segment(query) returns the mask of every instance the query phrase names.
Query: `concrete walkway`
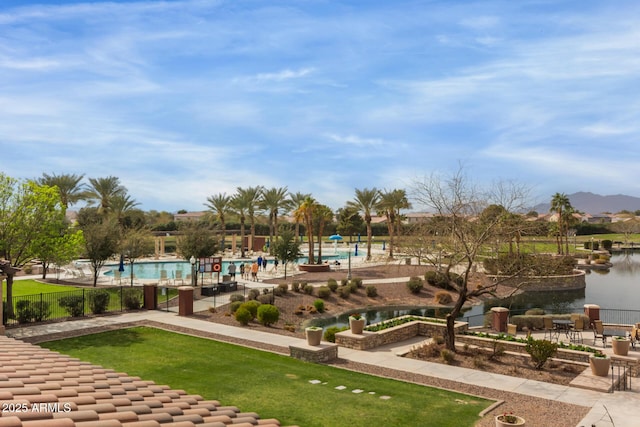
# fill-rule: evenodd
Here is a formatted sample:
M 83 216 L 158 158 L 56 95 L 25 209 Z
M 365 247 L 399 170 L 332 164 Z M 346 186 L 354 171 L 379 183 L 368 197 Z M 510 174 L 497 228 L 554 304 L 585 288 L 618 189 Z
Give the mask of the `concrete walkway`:
M 450 380 L 473 385 L 590 407 L 590 413 L 576 426 L 619 427 L 635 427 L 639 425 L 637 410 L 640 405 L 640 393 L 636 391 L 604 393 L 489 373 L 468 369 L 398 357 L 407 347 L 413 345 L 416 341 L 408 341 L 367 351 L 339 348 L 339 357 L 353 361 Z M 95 327 L 116 325 L 145 320 L 259 342 L 285 347 L 307 343 L 303 339 L 214 323 L 188 317 L 182 317 L 172 312 L 160 311 L 139 311 L 139 312 L 18 328 L 7 329 L 6 334 L 17 339 Z M 197 310 L 210 303 L 205 300 L 197 301 Z M 631 384 L 639 391 L 640 385 Z

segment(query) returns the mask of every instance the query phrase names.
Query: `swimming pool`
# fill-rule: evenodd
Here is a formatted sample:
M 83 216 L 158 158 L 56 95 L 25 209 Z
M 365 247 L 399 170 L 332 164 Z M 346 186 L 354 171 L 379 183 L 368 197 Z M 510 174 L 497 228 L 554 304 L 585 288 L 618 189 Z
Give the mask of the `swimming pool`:
M 180 272 L 184 281 L 187 275 L 191 274 L 191 266 L 189 262 L 185 261 L 141 261 L 133 264 L 133 272 L 136 278 L 141 279 L 161 279 L 161 271 L 165 271 L 167 279 L 172 280 L 176 278 L 176 272 Z M 112 277 L 119 267 L 118 263 L 105 265 L 106 272 L 104 274 Z M 321 257 L 325 261 L 333 261 L 337 259 L 346 259 L 345 255 L 340 253 Z M 257 257 L 256 258 L 240 260 L 234 260 L 236 267 L 236 272 L 238 276 L 240 272 L 239 267 L 242 262 L 251 264 Z M 229 265 L 231 261 L 223 259 L 221 273 L 223 275 L 227 274 Z M 130 277 L 131 271 L 131 265 L 126 263 L 124 267 L 125 269 L 122 273 L 123 278 Z M 273 268 L 274 262 L 273 258 L 267 258 L 267 270 Z M 298 263 L 307 263 L 307 257 L 298 259 Z

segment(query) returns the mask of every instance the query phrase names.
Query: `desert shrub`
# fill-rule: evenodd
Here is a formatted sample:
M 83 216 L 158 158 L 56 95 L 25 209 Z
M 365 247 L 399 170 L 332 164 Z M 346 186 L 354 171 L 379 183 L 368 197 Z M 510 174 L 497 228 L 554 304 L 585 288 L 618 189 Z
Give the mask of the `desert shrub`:
M 430 270 L 425 273 L 424 277 L 428 284 L 432 285 L 432 286 L 447 290 L 455 290 L 455 288 L 450 285 L 450 281 L 460 285 L 462 284 L 463 280 L 462 276 L 452 272 L 449 272 L 448 277 L 446 273 L 437 271 Z
M 134 289 L 124 289 L 123 294 L 123 303 L 127 310 L 136 310 L 141 308 L 142 304 L 141 294 L 138 290 Z
M 337 290 L 337 294 L 340 298 L 344 299 L 348 299 L 350 297 L 351 291 L 350 287 L 348 286 L 340 286 Z
M 67 296 L 61 297 L 58 301 L 59 306 L 63 308 L 70 316 L 74 317 L 78 317 L 83 315 L 84 309 L 84 300 L 83 296 L 79 295 L 71 295 Z
M 247 309 L 243 307 L 239 307 L 235 312 L 235 319 L 241 324 L 245 326 L 248 325 L 249 322 L 252 318 L 252 316 L 248 309 Z
M 303 289 L 304 293 L 308 295 L 313 295 L 314 289 L 314 287 L 313 286 L 309 284 L 305 284 L 304 288 Z
M 233 301 L 235 302 L 231 302 L 229 306 L 229 312 L 233 314 L 234 313 L 236 312 L 239 307 L 244 303 L 240 301 Z
M 260 292 L 258 289 L 254 288 L 252 288 L 251 290 L 250 288 L 247 298 L 250 300 L 255 300 L 260 296 Z
M 110 295 L 106 290 L 96 290 L 88 294 L 89 308 L 93 314 L 101 314 L 107 311 Z
M 314 307 L 317 311 L 318 312 L 323 313 L 325 309 L 325 305 L 323 300 L 319 299 L 314 301 Z
M 298 282 L 292 282 L 291 287 L 292 291 L 297 292 L 301 291 L 300 290 L 300 283 Z
M 327 281 L 327 286 L 330 288 L 337 288 L 338 284 L 336 280 L 332 278 L 329 278 Z
M 455 358 L 455 353 L 447 349 L 442 349 L 440 352 L 440 356 L 443 361 L 447 364 L 451 364 L 454 362 Z
M 350 281 L 348 285 L 345 287 L 349 288 L 350 292 L 353 294 L 357 293 L 358 289 L 358 287 L 356 283 L 352 281 Z
M 335 343 L 335 337 L 336 333 L 349 329 L 350 328 L 346 326 L 342 327 L 333 326 L 326 329 L 323 335 L 323 338 L 325 341 Z
M 537 340 L 530 338 L 527 343 L 525 347 L 526 352 L 531 356 L 531 360 L 535 363 L 535 369 L 542 369 L 544 365 L 550 357 L 554 356 L 558 348 L 558 344 L 551 342 L 547 340 Z
M 282 288 L 279 286 L 273 288 L 273 294 L 276 296 L 280 296 L 278 297 L 284 296 L 284 295 L 286 291 Z
M 421 345 L 411 350 L 411 352 L 417 353 L 415 354 L 420 357 L 429 358 L 437 357 L 441 352 L 441 345 L 434 341 Z
M 540 308 L 532 308 L 525 311 L 524 315 L 530 316 L 533 315 L 544 315 L 545 313 L 544 309 Z
M 257 317 L 258 321 L 265 326 L 269 326 L 277 322 L 279 319 L 280 312 L 279 312 L 278 308 L 270 304 L 264 304 L 258 307 Z
M 244 296 L 241 294 L 232 294 L 229 299 L 230 302 L 244 302 L 245 300 Z
M 377 297 L 378 294 L 377 289 L 376 287 L 372 285 L 368 285 L 366 288 L 366 296 L 372 298 Z
M 363 287 L 363 282 L 362 278 L 356 277 L 355 277 L 351 279 L 350 283 L 354 283 L 357 288 L 359 288 Z
M 269 294 L 263 294 L 258 296 L 257 301 L 258 301 L 262 304 L 272 304 L 274 301 L 274 295 L 271 293 L 267 293 Z
M 448 292 L 444 291 L 437 291 L 434 297 L 436 303 L 444 305 L 449 304 L 453 301 L 451 296 Z
M 346 286 L 349 282 L 348 279 L 344 278 L 345 279 L 341 279 L 340 285 L 342 286 Z
M 406 285 L 410 292 L 414 294 L 418 294 L 423 288 L 423 282 L 421 278 L 415 276 L 410 278 L 410 279 L 406 284 Z
M 287 293 L 288 289 L 288 285 L 285 283 L 281 284 L 279 284 L 277 288 L 281 290 L 283 295 Z
M 318 288 L 318 290 L 317 294 L 319 298 L 327 298 L 331 295 L 331 291 L 329 287 L 327 286 L 322 286 Z
M 255 319 L 257 316 L 257 312 L 258 308 L 261 304 L 261 303 L 255 300 L 251 300 L 253 301 L 248 301 L 241 304 L 242 305 L 238 308 L 244 308 L 248 310 L 251 314 L 251 320 Z

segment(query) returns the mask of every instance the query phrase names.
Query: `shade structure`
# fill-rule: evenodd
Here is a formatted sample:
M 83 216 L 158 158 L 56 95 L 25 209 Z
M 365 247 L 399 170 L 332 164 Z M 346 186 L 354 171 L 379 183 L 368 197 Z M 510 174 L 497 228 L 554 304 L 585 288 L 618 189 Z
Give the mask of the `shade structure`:
M 344 239 L 339 234 L 335 234 L 330 236 L 329 235 L 329 240 L 333 240 L 336 241 Z

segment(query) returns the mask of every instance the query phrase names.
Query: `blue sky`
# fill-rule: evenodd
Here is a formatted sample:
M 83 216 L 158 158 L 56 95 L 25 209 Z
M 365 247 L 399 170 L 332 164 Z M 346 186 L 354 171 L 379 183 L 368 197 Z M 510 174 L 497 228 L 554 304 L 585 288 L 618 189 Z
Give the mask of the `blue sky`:
M 249 186 L 286 187 L 293 192 L 311 193 L 319 202 L 337 209 L 353 197 L 355 188 L 410 188 L 416 180 L 431 174 L 452 174 L 461 163 L 472 180 L 485 185 L 498 180 L 516 180 L 531 187 L 535 203 L 548 202 L 554 192 L 640 195 L 640 4 L 636 1 L 369 1 L 262 1 L 254 0 L 116 1 L 104 2 L 3 0 L 0 4 L 0 170 L 16 178 L 34 178 L 46 173 L 75 173 L 93 177 L 118 176 L 143 210 L 202 210 L 208 196 Z

